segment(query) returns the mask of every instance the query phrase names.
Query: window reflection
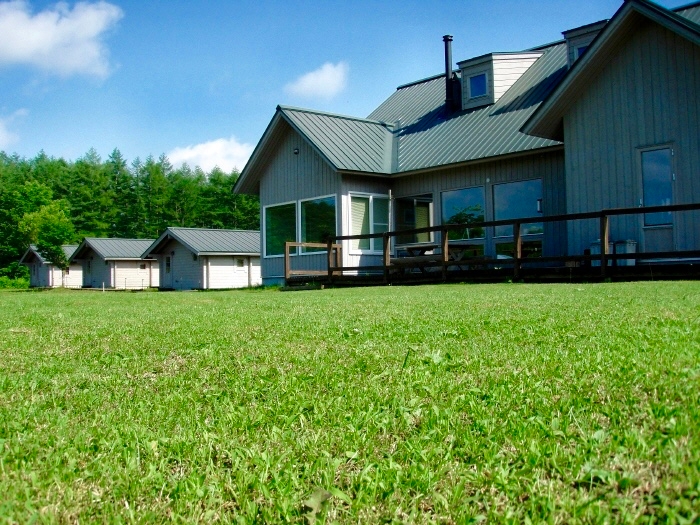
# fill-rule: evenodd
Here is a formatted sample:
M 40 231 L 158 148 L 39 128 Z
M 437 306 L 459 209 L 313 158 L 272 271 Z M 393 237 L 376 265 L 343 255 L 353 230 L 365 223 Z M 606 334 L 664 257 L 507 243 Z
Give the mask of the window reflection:
M 672 179 L 671 148 L 666 148 L 642 152 L 642 166 L 644 207 L 651 206 L 670 205 L 672 201 Z M 672 217 L 670 212 L 645 213 L 645 226 L 667 225 L 672 223 Z
M 442 220 L 443 224 L 451 224 L 468 225 L 483 222 L 485 219 L 484 211 L 485 207 L 484 200 L 484 187 L 475 187 L 463 189 L 448 191 L 442 193 Z M 448 229 L 449 240 L 478 239 L 484 239 L 484 227 L 460 227 Z
M 533 179 L 535 180 L 521 181 L 494 185 L 493 189 L 494 203 L 494 220 L 504 220 L 534 217 L 541 213 L 542 193 L 542 179 Z M 529 223 L 521 225 L 521 235 L 543 234 L 543 222 Z M 514 233 L 511 225 L 495 227 L 495 236 L 510 236 Z

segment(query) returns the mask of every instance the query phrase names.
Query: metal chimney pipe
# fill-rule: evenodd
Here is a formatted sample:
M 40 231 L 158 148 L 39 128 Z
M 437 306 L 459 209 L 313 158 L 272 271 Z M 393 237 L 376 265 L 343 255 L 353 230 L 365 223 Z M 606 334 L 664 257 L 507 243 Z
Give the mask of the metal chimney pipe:
M 454 105 L 452 82 L 452 53 L 451 44 L 453 39 L 452 35 L 444 35 L 443 37 L 445 53 L 445 88 L 446 97 L 445 99 L 447 108 L 451 111 Z

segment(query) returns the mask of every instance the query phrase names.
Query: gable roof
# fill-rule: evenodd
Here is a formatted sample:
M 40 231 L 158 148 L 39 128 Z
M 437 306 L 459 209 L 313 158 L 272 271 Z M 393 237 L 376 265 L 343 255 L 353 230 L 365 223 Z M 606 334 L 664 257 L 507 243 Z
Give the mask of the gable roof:
M 586 52 L 574 64 L 559 84 L 521 128 L 524 133 L 554 140 L 563 140 L 563 116 L 577 98 L 577 94 L 582 92 L 597 75 L 614 57 L 613 50 L 626 41 L 629 36 L 639 25 L 640 17 L 646 18 L 695 43 L 700 45 L 700 3 L 678 8 L 674 12 L 647 0 L 627 0 L 620 8 L 591 44 Z
M 445 74 L 401 86 L 366 119 L 283 106 L 278 106 L 275 114 L 234 186 L 234 193 L 256 193 L 259 181 L 270 159 L 269 151 L 274 148 L 285 130 L 292 129 L 308 142 L 335 171 L 389 176 L 546 148 L 560 146 L 560 142 L 522 134 L 519 129 L 566 73 L 566 43 L 560 42 L 536 49 L 543 54 L 495 104 L 471 110 L 448 113 L 445 107 Z
M 31 259 L 35 258 L 42 264 L 47 262 L 45 258 L 40 254 L 36 245 L 32 244 L 29 247 L 22 257 L 19 262 L 21 264 L 28 264 Z M 67 260 L 69 260 L 79 245 L 61 245 Z
M 153 243 L 153 239 L 128 239 L 106 238 L 84 238 L 71 257 L 71 261 L 84 258 L 91 249 L 101 258 L 105 260 L 139 260 L 145 249 Z
M 269 159 L 268 152 L 286 129 L 291 128 L 308 142 L 314 149 L 330 166 L 339 171 L 354 171 L 378 174 L 389 174 L 391 167 L 391 127 L 384 122 L 286 106 L 277 106 L 275 114 L 257 145 L 234 187 L 234 192 L 254 192 L 259 179 Z
M 145 257 L 160 253 L 171 240 L 175 240 L 184 246 L 195 255 L 260 255 L 260 231 L 193 228 L 168 227 L 159 238 L 150 245 L 142 254 Z

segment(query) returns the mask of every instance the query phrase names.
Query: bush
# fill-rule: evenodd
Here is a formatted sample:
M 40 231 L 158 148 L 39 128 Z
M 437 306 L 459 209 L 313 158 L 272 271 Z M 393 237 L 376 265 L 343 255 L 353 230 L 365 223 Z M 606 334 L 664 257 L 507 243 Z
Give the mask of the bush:
M 12 279 L 6 276 L 0 276 L 0 289 L 29 289 L 29 279 L 23 278 L 21 277 Z

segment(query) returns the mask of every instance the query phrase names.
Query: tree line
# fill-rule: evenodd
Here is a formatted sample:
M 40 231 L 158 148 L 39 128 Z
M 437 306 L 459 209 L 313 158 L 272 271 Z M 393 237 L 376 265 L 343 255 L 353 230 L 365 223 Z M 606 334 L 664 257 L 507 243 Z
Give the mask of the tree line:
M 60 265 L 66 264 L 59 245 L 78 242 L 84 237 L 157 238 L 169 226 L 259 230 L 259 202 L 257 197 L 233 194 L 232 189 L 239 175 L 238 171 L 227 173 L 216 167 L 208 174 L 198 167 L 192 168 L 186 165 L 175 169 L 164 154 L 157 158 L 136 159 L 129 164 L 117 148 L 104 160 L 92 149 L 75 162 L 47 156 L 43 151 L 30 159 L 0 152 L 0 275 L 12 278 L 26 276 L 26 269 L 17 263 L 30 243 L 37 244 L 41 254 Z

